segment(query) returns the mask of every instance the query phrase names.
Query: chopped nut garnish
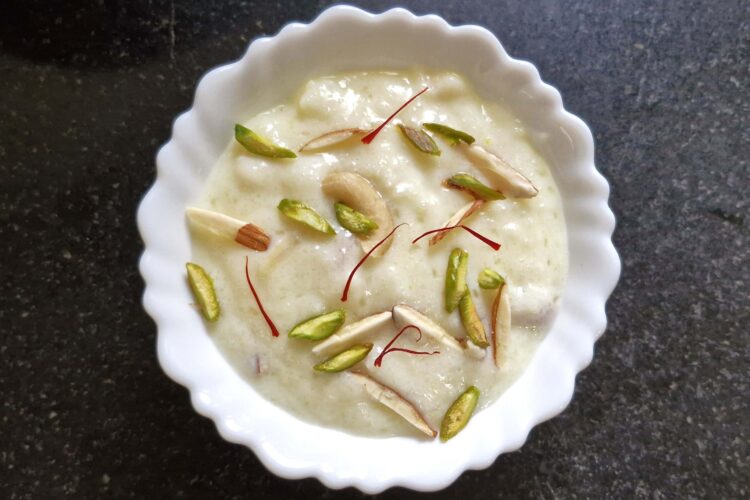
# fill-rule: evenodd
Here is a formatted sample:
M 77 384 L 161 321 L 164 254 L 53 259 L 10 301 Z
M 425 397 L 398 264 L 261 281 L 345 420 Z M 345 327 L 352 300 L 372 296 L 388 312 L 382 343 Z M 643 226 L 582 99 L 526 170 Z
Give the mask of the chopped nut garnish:
M 219 318 L 220 308 L 215 291 L 212 280 L 205 270 L 199 265 L 192 263 L 186 263 L 188 281 L 194 296 L 198 303 L 201 312 L 205 319 L 209 321 L 214 321 Z
M 277 207 L 283 214 L 292 219 L 302 223 L 320 232 L 331 235 L 337 234 L 334 229 L 323 216 L 306 204 L 298 200 L 282 199 Z
M 468 267 L 468 252 L 459 248 L 455 248 L 449 256 L 446 273 L 444 293 L 445 301 L 445 308 L 447 312 L 453 312 L 458 306 L 461 299 L 467 292 L 466 276 Z
M 332 373 L 344 371 L 364 359 L 369 353 L 373 346 L 372 342 L 354 346 L 314 366 L 314 370 Z
M 330 174 L 322 181 L 322 188 L 324 193 L 335 201 L 343 203 L 364 215 L 377 224 L 377 228 L 367 233 L 356 234 L 365 254 L 381 241 L 393 229 L 393 223 L 389 209 L 381 195 L 366 178 L 358 174 L 350 172 L 340 172 Z M 371 255 L 375 257 L 382 256 L 390 246 L 392 241 L 388 240 Z
M 448 227 L 457 226 L 461 224 L 473 214 L 481 208 L 485 202 L 484 200 L 477 199 L 463 207 L 450 218 L 442 227 Z M 440 241 L 448 235 L 448 232 L 439 232 L 428 241 L 430 246 L 434 245 Z
M 471 386 L 453 402 L 447 411 L 442 421 L 440 428 L 440 440 L 444 442 L 452 438 L 456 435 L 466 426 L 472 415 L 477 405 L 480 395 L 479 389 L 474 386 Z
M 506 197 L 513 198 L 530 198 L 538 195 L 538 189 L 531 183 L 532 182 L 498 155 L 490 152 L 484 148 L 476 144 L 460 146 L 461 148 L 474 165 L 483 170 L 490 179 L 490 183 L 494 188 L 503 193 Z
M 355 378 L 358 382 L 362 384 L 368 394 L 374 399 L 395 412 L 416 428 L 425 434 L 431 437 L 436 437 L 437 433 L 429 424 L 416 407 L 410 402 L 393 389 L 381 383 L 366 375 L 354 372 L 350 375 Z
M 505 199 L 505 196 L 501 193 L 496 191 L 480 182 L 479 180 L 469 174 L 462 172 L 460 172 L 445 180 L 445 185 L 448 187 L 457 189 L 468 192 L 477 199 L 490 200 L 496 200 Z
M 301 152 L 315 151 L 341 143 L 342 143 L 349 139 L 367 134 L 367 131 L 359 128 L 347 128 L 326 133 L 312 139 L 303 145 L 299 150 Z
M 441 152 L 437 145 L 430 135 L 420 130 L 401 124 L 397 124 L 402 133 L 419 151 L 436 156 L 440 156 Z
M 334 205 L 337 221 L 346 229 L 355 234 L 364 234 L 378 228 L 378 224 L 363 214 L 343 203 L 337 201 Z
M 288 334 L 288 337 L 312 340 L 321 340 L 328 337 L 341 327 L 345 320 L 345 312 L 342 308 L 334 311 L 313 317 L 299 323 L 293 327 Z
M 189 220 L 207 229 L 217 235 L 234 241 L 253 250 L 264 251 L 268 248 L 270 241 L 270 237 L 259 227 L 253 224 L 242 221 L 220 213 L 198 208 L 188 207 L 186 210 L 186 214 Z
M 438 123 L 424 123 L 423 127 L 428 130 L 444 137 L 452 147 L 462 142 L 467 144 L 471 144 L 476 141 L 472 136 L 466 133 Z
M 399 304 L 393 308 L 393 318 L 394 322 L 398 328 L 410 324 L 419 328 L 419 330 L 429 337 L 445 346 L 458 351 L 463 351 L 458 341 L 439 325 L 435 322 L 417 310 L 405 304 Z
M 248 151 L 257 155 L 272 158 L 296 158 L 297 155 L 292 151 L 272 143 L 267 139 L 257 134 L 251 130 L 239 124 L 235 124 L 235 139 Z
M 311 351 L 315 354 L 327 353 L 342 347 L 355 341 L 360 340 L 372 334 L 378 329 L 386 326 L 392 317 L 392 311 L 387 311 L 376 314 L 364 318 L 354 323 L 344 326 L 340 331 L 314 347 Z
M 484 348 L 489 346 L 484 327 L 473 303 L 470 291 L 467 290 L 459 302 L 459 311 L 463 325 L 470 340 L 479 347 Z
M 500 274 L 489 268 L 484 268 L 480 273 L 478 277 L 478 283 L 481 289 L 495 289 L 501 286 L 505 281 L 503 277 Z
M 511 323 L 511 315 L 510 298 L 507 283 L 503 282 L 498 290 L 492 307 L 491 318 L 491 328 L 493 340 L 493 359 L 496 366 L 500 368 L 506 350 L 510 333 Z

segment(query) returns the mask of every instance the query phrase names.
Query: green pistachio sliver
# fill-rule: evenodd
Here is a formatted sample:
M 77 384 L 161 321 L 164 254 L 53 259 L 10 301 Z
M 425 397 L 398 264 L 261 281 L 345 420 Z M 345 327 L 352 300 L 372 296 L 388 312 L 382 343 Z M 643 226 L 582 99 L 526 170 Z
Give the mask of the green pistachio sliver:
M 416 148 L 425 153 L 437 156 L 440 156 L 441 152 L 438 146 L 430 135 L 420 130 L 401 124 L 397 124 L 403 134 Z
M 423 123 L 423 127 L 428 130 L 444 137 L 448 141 L 450 145 L 454 146 L 462 142 L 467 144 L 471 144 L 476 141 L 474 137 L 466 133 L 438 123 Z
M 298 200 L 282 199 L 277 207 L 283 214 L 292 219 L 302 223 L 320 232 L 332 235 L 336 234 L 334 229 L 325 218 L 312 208 L 306 204 Z
M 220 308 L 211 277 L 207 273 L 201 266 L 193 263 L 186 263 L 187 274 L 190 287 L 199 306 L 202 314 L 206 320 L 211 321 L 218 319 L 220 312 Z
M 466 277 L 468 266 L 468 252 L 459 248 L 455 248 L 451 253 L 448 260 L 448 264 L 446 272 L 444 296 L 445 296 L 445 307 L 447 312 L 453 312 L 459 304 L 461 299 L 467 292 Z
M 502 193 L 495 190 L 484 184 L 472 175 L 463 172 L 459 172 L 445 181 L 450 186 L 470 191 L 476 198 L 487 200 L 496 200 L 505 199 L 505 197 Z
M 345 320 L 345 312 L 342 308 L 334 311 L 309 318 L 297 324 L 289 331 L 288 336 L 294 338 L 313 340 L 321 340 L 330 336 L 342 326 Z
M 445 442 L 457 435 L 468 423 L 477 405 L 480 395 L 479 389 L 474 386 L 471 386 L 455 400 L 448 409 L 443 418 L 440 428 L 440 440 Z
M 372 342 L 359 345 L 356 345 L 314 366 L 314 370 L 319 371 L 332 373 L 344 371 L 364 359 L 369 353 L 373 346 Z
M 470 340 L 479 347 L 486 348 L 489 344 L 484 327 L 474 305 L 470 292 L 468 289 L 459 302 L 459 311 L 463 325 Z
M 239 124 L 235 124 L 235 138 L 245 149 L 251 153 L 261 156 L 273 158 L 296 158 L 297 156 L 293 151 L 274 144 L 267 139 L 257 134 L 251 130 Z
M 481 289 L 496 289 L 502 285 L 505 281 L 501 275 L 495 271 L 489 268 L 484 268 L 480 273 L 478 277 L 478 283 Z
M 337 220 L 343 227 L 353 233 L 361 234 L 366 233 L 378 228 L 378 224 L 367 216 L 357 211 L 345 204 L 337 201 L 334 205 Z

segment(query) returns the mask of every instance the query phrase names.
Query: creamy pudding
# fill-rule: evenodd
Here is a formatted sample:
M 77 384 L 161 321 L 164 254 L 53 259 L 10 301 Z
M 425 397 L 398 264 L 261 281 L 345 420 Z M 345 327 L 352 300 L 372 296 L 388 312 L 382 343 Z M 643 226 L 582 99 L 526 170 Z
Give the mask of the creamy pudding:
M 203 311 L 211 304 L 208 332 L 235 369 L 263 396 L 303 420 L 356 434 L 371 436 L 453 436 L 474 412 L 491 404 L 522 372 L 551 324 L 567 273 L 567 241 L 560 197 L 549 167 L 528 141 L 523 125 L 498 103 L 483 101 L 463 78 L 453 73 L 425 70 L 357 72 L 312 79 L 290 100 L 238 124 L 231 143 L 212 169 L 201 197 L 188 209 L 193 245 L 192 260 L 202 271 L 189 270 L 196 296 L 213 295 L 214 301 L 196 300 Z M 464 225 L 429 235 L 412 243 L 427 231 Z M 408 101 L 392 120 L 379 127 Z

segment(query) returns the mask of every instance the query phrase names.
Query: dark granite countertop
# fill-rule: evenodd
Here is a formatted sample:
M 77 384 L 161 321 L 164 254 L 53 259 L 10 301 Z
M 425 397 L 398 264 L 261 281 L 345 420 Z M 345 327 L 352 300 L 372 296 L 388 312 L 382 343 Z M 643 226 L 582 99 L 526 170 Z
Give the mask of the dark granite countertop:
M 289 481 L 270 475 L 248 449 L 222 441 L 211 422 L 192 411 L 186 391 L 163 375 L 155 359 L 155 326 L 139 305 L 143 284 L 136 267 L 142 248 L 133 217 L 140 198 L 154 178 L 154 152 L 168 139 L 173 118 L 190 106 L 196 81 L 212 66 L 237 58 L 255 36 L 274 33 L 291 20 L 310 21 L 329 1 L 125 2 L 4 0 L 0 12 L 0 254 L 2 273 L 0 353 L 0 498 L 209 498 L 357 498 L 356 490 L 329 491 L 315 480 Z M 495 32 L 511 55 L 535 62 L 544 78 L 562 92 L 567 108 L 591 124 L 597 143 L 597 164 L 612 184 L 611 204 L 619 220 L 614 239 L 623 259 L 623 276 L 608 305 L 609 329 L 597 345 L 594 361 L 579 377 L 572 405 L 560 416 L 535 428 L 522 450 L 501 456 L 488 470 L 469 472 L 434 498 L 694 498 L 750 497 L 750 391 L 748 374 L 750 343 L 750 164 L 750 4 L 742 0 L 668 2 L 543 0 L 434 2 L 421 0 L 397 2 L 418 13 L 438 12 L 452 24 L 477 23 Z M 380 12 L 396 1 L 353 2 Z M 409 490 L 393 489 L 382 498 L 412 498 Z

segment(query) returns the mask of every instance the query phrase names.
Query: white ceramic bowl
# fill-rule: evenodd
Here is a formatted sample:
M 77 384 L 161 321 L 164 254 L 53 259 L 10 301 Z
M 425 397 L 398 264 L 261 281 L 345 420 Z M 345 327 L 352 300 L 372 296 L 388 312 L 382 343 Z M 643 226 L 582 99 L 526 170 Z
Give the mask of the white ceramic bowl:
M 617 282 L 621 266 L 611 240 L 615 220 L 607 204 L 609 185 L 595 168 L 592 134 L 582 121 L 564 110 L 559 92 L 542 82 L 533 64 L 511 59 L 491 32 L 476 26 L 452 27 L 438 16 L 417 17 L 400 8 L 376 16 L 351 7 L 339 6 L 328 9 L 309 25 L 290 23 L 274 37 L 255 40 L 240 60 L 205 74 L 198 86 L 193 107 L 175 121 L 171 140 L 158 152 L 158 177 L 139 207 L 138 223 L 146 247 L 139 266 L 146 285 L 143 304 L 158 326 L 158 358 L 166 374 L 189 389 L 195 410 L 213 420 L 224 439 L 249 446 L 271 471 L 286 478 L 316 477 L 331 488 L 353 486 L 372 494 L 396 485 L 421 490 L 436 490 L 451 484 L 464 470 L 488 467 L 499 454 L 520 448 L 533 426 L 561 412 L 572 398 L 575 376 L 592 360 L 594 341 L 606 330 L 605 302 Z M 468 427 L 449 443 L 402 438 L 377 439 L 358 437 L 305 423 L 266 401 L 236 374 L 211 341 L 201 320 L 190 309 L 191 298 L 183 267 L 191 252 L 183 208 L 197 197 L 210 169 L 231 138 L 232 125 L 283 101 L 307 79 L 344 70 L 412 67 L 416 65 L 452 70 L 469 77 L 483 98 L 502 101 L 525 125 L 533 144 L 550 165 L 562 195 L 569 242 L 570 270 L 559 313 L 551 330 L 521 377 L 491 406 L 475 415 Z

